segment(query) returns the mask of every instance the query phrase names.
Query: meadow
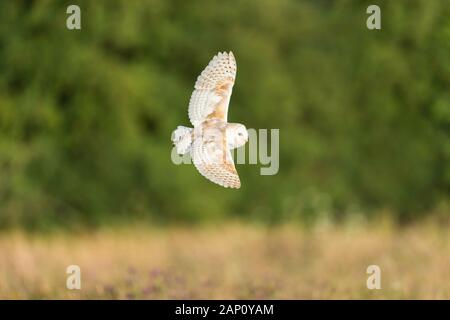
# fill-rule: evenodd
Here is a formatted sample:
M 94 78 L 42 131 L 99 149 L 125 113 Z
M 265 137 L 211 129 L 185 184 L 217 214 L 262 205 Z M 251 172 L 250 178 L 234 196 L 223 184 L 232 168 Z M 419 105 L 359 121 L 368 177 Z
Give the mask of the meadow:
M 3 233 L 0 237 L 0 299 L 231 299 L 450 299 L 450 237 L 447 224 L 425 223 L 399 228 L 387 223 L 379 223 L 375 225 L 349 224 L 338 226 L 325 224 L 309 229 L 300 226 L 288 225 L 269 228 L 251 224 L 227 223 L 221 226 L 152 228 L 142 226 L 122 229 L 102 229 L 92 232 L 70 233 L 32 234 L 15 231 Z M 67 290 L 66 285 L 66 267 L 72 263 L 81 267 L 81 290 Z M 368 290 L 366 268 L 373 263 L 381 267 L 381 290 Z

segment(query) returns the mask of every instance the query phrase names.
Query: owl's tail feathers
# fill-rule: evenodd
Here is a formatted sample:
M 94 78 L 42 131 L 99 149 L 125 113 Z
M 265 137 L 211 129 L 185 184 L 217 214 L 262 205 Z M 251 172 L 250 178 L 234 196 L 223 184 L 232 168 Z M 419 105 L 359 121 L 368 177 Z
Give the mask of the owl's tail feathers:
M 193 129 L 191 128 L 186 127 L 182 126 L 178 126 L 173 132 L 171 138 L 171 139 L 174 144 L 176 148 L 177 153 L 182 155 L 190 151 L 190 149 L 192 141 L 192 133 Z

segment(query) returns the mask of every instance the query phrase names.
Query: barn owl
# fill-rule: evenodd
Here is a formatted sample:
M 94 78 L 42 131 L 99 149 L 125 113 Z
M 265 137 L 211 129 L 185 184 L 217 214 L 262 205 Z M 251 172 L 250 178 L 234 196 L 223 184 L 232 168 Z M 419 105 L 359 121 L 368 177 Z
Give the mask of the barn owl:
M 193 164 L 202 175 L 211 181 L 224 187 L 240 188 L 241 184 L 230 151 L 245 144 L 248 140 L 248 133 L 246 128 L 243 124 L 227 122 L 228 109 L 236 74 L 236 63 L 233 53 L 219 52 L 209 63 L 198 77 L 189 103 L 188 112 L 189 118 L 194 128 L 178 126 L 171 138 L 178 154 L 185 154 L 190 152 Z

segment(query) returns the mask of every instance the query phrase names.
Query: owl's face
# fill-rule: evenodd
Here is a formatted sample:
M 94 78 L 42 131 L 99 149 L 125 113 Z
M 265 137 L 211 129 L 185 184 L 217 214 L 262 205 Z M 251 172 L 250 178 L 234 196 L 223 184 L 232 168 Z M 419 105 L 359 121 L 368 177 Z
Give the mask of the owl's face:
M 230 149 L 237 148 L 244 145 L 248 140 L 248 133 L 246 128 L 244 125 L 235 123 L 237 124 L 230 124 L 228 129 L 227 130 L 227 138 L 228 144 Z

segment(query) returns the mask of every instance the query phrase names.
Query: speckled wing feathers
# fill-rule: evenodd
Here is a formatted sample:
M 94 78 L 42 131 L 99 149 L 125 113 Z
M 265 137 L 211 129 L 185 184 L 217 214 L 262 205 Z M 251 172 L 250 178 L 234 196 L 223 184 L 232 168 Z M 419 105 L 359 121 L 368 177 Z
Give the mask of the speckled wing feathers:
M 236 188 L 240 188 L 240 180 L 232 159 L 231 154 L 229 149 L 225 148 L 226 144 L 226 141 L 203 141 L 201 137 L 194 140 L 191 152 L 193 162 L 198 171 L 206 178 L 213 182 L 225 187 Z
M 189 104 L 189 118 L 194 127 L 199 125 L 209 118 L 217 118 L 227 122 L 227 116 L 229 103 L 236 75 L 236 62 L 232 52 L 228 53 L 224 52 L 218 54 L 211 60 L 206 68 L 202 71 L 195 84 L 195 89 L 192 94 Z

